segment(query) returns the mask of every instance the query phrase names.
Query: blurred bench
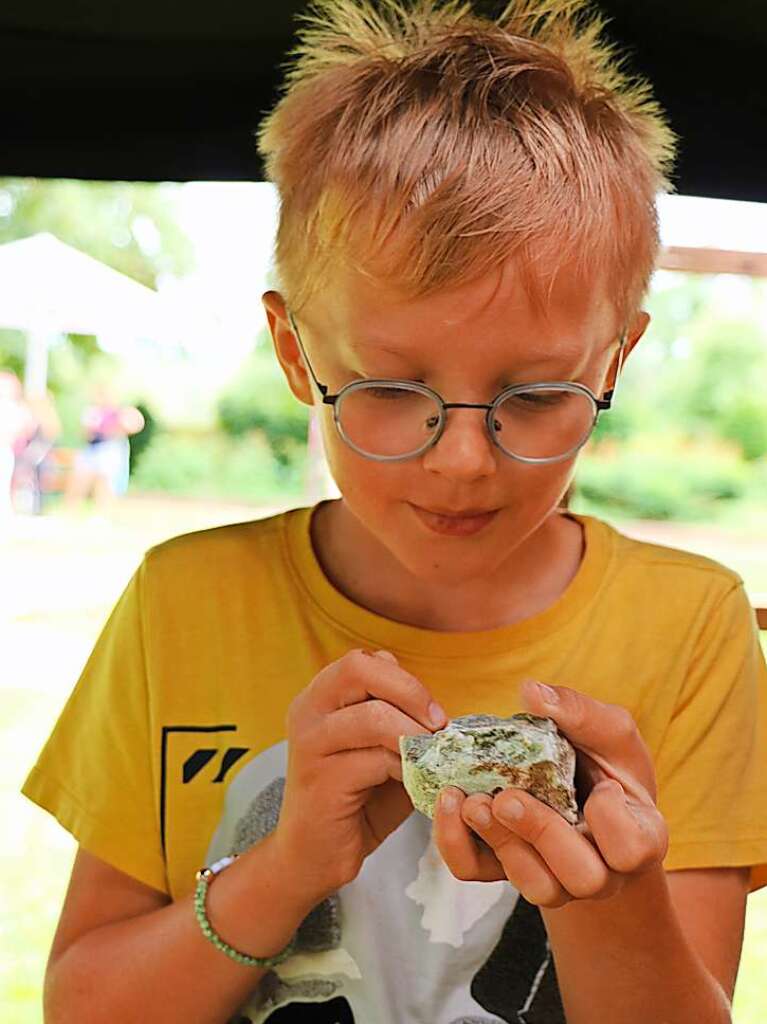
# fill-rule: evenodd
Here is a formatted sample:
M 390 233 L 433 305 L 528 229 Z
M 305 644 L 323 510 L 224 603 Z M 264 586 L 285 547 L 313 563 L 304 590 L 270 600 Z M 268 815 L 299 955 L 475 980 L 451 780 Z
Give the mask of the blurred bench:
M 767 593 L 751 594 L 751 599 L 755 610 L 758 625 L 761 630 L 767 630 Z

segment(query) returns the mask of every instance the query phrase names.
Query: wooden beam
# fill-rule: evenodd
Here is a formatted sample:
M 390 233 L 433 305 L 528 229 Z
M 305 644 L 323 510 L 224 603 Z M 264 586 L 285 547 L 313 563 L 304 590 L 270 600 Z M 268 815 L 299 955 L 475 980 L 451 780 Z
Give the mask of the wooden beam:
M 659 269 L 711 274 L 720 273 L 740 274 L 755 277 L 767 277 L 767 253 L 733 251 L 708 248 L 676 247 L 662 247 L 657 265 Z
M 761 593 L 750 596 L 756 613 L 757 623 L 761 630 L 767 630 L 767 593 Z

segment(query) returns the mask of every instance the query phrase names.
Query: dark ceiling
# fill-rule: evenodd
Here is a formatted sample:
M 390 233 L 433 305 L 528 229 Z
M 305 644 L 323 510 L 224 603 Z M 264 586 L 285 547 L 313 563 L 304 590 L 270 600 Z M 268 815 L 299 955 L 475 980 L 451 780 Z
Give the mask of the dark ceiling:
M 293 38 L 293 13 L 306 7 L 304 0 L 224 0 L 203 4 L 195 0 L 111 0 L 3 0 L 0 16 L 1 175 L 134 180 L 258 180 L 263 176 L 252 135 L 262 115 L 275 101 L 281 61 Z M 650 77 L 682 143 L 675 186 L 685 194 L 767 201 L 767 87 L 767 0 L 603 0 L 600 6 L 613 19 L 608 33 L 630 51 L 632 68 Z M 503 5 L 479 1 L 476 8 L 492 13 Z

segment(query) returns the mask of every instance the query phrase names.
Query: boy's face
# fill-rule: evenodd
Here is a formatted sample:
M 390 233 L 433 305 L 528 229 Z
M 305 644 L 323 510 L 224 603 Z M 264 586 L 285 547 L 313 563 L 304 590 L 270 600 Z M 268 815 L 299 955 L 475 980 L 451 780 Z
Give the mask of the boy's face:
M 316 295 L 295 319 L 316 376 L 334 395 L 347 382 L 366 377 L 420 380 L 438 392 L 446 402 L 489 403 L 504 388 L 516 383 L 559 380 L 584 383 L 600 398 L 613 384 L 622 327 L 606 296 L 568 287 L 566 274 L 560 274 L 545 318 L 534 311 L 510 263 L 476 282 L 409 302 L 351 271 L 339 273 L 332 287 Z M 556 464 L 530 465 L 509 458 L 493 444 L 487 432 L 484 409 L 449 409 L 444 433 L 436 445 L 411 460 L 385 463 L 367 459 L 350 448 L 336 432 L 330 406 L 320 404 L 324 442 L 330 468 L 348 512 L 411 574 L 424 581 L 454 583 L 497 572 L 513 553 L 553 512 L 572 478 L 576 456 Z M 278 356 L 294 394 L 308 405 L 319 399 L 293 336 L 281 297 L 272 291 L 263 297 Z M 471 536 L 447 536 L 428 529 L 412 506 L 428 509 L 498 509 L 490 524 Z M 644 312 L 630 325 L 624 360 L 650 321 Z

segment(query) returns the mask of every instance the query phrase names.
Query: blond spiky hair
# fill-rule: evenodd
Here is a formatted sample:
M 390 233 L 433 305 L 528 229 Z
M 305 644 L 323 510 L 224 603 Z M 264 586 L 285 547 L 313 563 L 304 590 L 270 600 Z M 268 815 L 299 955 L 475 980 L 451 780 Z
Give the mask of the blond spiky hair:
M 282 294 L 296 311 L 329 279 L 340 260 L 414 298 L 479 277 L 516 255 L 531 297 L 542 309 L 556 273 L 565 266 L 589 288 L 603 282 L 622 317 L 641 307 L 659 249 L 655 193 L 668 190 L 675 139 L 646 81 L 630 77 L 603 36 L 605 21 L 585 0 L 512 0 L 495 21 L 478 15 L 462 0 L 315 0 L 301 17 L 298 44 L 288 57 L 284 95 L 259 129 L 259 150 L 282 199 L 275 258 Z

